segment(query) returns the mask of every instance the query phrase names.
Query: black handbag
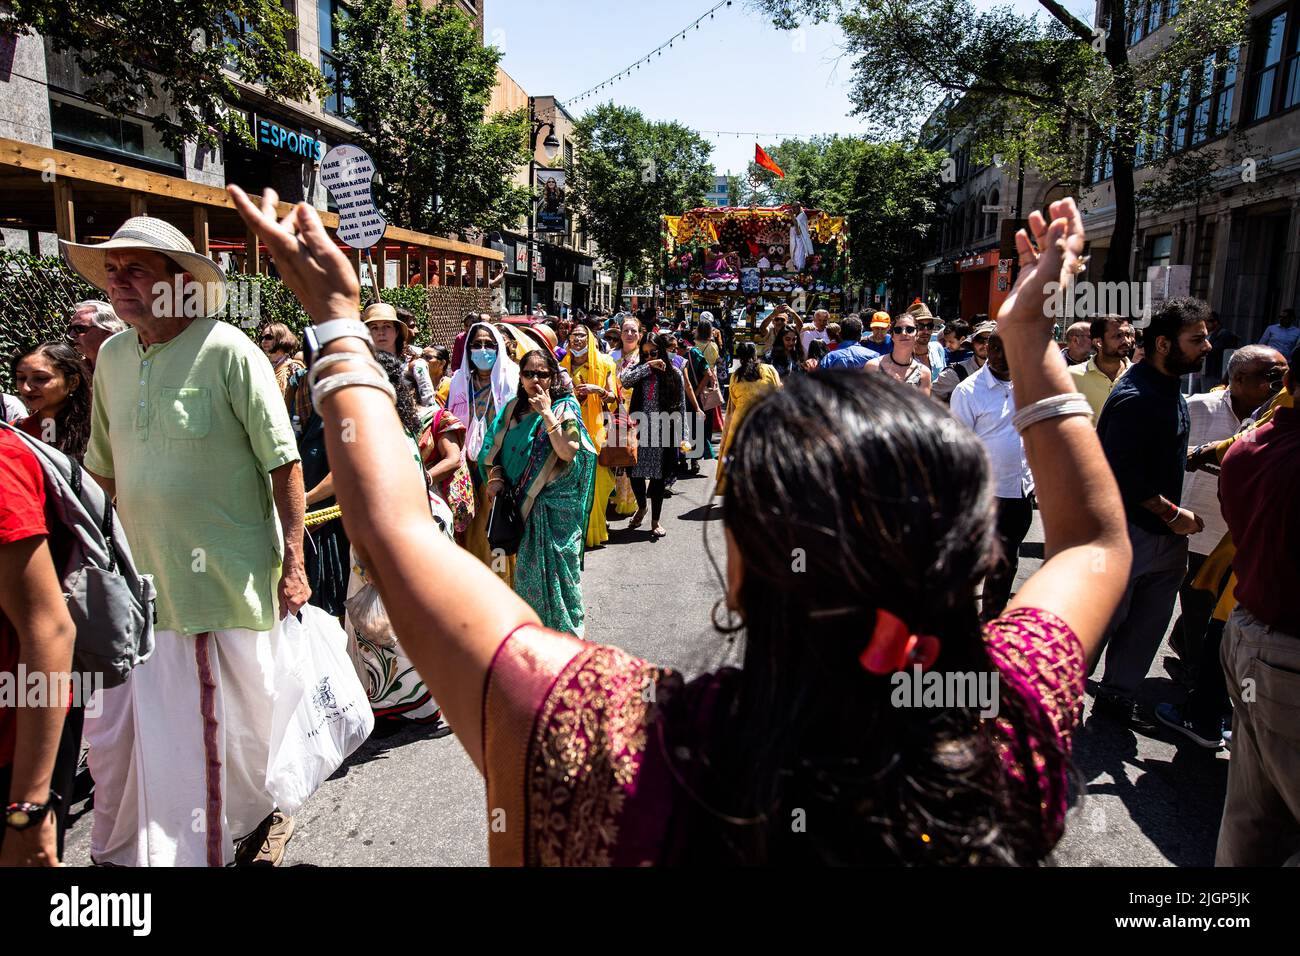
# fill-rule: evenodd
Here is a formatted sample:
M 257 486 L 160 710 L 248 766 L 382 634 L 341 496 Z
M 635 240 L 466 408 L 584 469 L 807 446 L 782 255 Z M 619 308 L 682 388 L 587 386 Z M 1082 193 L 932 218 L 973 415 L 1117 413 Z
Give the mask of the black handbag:
M 503 482 L 503 487 L 492 501 L 487 524 L 487 537 L 490 548 L 495 552 L 499 550 L 506 555 L 515 555 L 519 549 L 524 532 L 524 522 L 509 482 Z

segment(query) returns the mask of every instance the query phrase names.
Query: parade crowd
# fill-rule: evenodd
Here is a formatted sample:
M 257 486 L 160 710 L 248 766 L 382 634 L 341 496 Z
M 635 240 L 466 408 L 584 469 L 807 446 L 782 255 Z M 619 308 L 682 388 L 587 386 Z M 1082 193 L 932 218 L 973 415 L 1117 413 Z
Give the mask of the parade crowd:
M 1073 201 L 1057 203 L 1019 236 L 1020 278 L 999 315 L 940 321 L 920 299 L 896 313 L 800 314 L 787 305 L 741 317 L 638 311 L 531 320 L 467 313 L 453 342 L 423 341 L 411 312 L 380 302 L 361 310 L 355 273 L 308 208 L 281 219 L 232 188 L 236 204 L 318 326 L 345 317 L 365 325 L 312 351 L 285 324 L 267 323 L 251 338 L 231 322 L 188 315 L 154 291 L 180 277 L 204 291 L 204 316 L 220 313 L 225 295 L 221 269 L 164 221 L 136 216 L 101 245 L 62 243 L 68 263 L 107 297 L 70 307 L 66 338 L 14 356 L 0 445 L 0 671 L 68 671 L 76 634 L 64 603 L 60 533 L 29 438 L 58 448 L 112 497 L 137 568 L 152 576 L 157 595 L 154 650 L 96 709 L 0 705 L 0 791 L 7 808 L 0 863 L 56 864 L 84 735 L 95 800 L 90 854 L 98 866 L 279 864 L 295 826 L 263 786 L 280 623 L 309 603 L 338 619 L 377 721 L 454 732 L 487 779 L 489 804 L 517 822 L 489 836 L 494 864 L 868 862 L 989 865 L 1040 863 L 1053 849 L 1074 800 L 1071 748 L 1095 667 L 1094 717 L 1232 756 L 1216 856 L 1219 865 L 1300 865 L 1300 612 L 1288 589 L 1300 581 L 1300 430 L 1295 412 L 1297 321 L 1287 309 L 1256 344 L 1241 344 L 1197 298 L 1166 300 L 1139 330 L 1127 316 L 1101 316 L 1054 332 L 1048 285 L 1083 280 L 1083 229 Z M 594 630 L 583 597 L 584 556 L 622 526 L 639 549 L 666 537 L 663 503 L 712 458 L 727 550 L 719 631 L 744 633 L 743 664 L 691 680 L 585 638 Z M 997 673 L 1001 698 L 996 720 L 958 702 L 923 712 L 890 705 L 890 679 L 915 669 Z M 1178 697 L 1140 707 L 1142 685 L 1171 623 Z M 1039 513 L 1047 558 L 1017 592 L 1018 554 Z M 789 826 L 794 808 L 819 818 L 804 831 Z

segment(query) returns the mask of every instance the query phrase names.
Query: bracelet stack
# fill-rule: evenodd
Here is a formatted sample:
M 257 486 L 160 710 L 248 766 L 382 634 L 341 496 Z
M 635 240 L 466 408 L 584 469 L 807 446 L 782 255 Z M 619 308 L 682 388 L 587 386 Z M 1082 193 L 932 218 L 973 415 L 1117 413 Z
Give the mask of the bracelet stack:
M 319 411 L 322 400 L 334 392 L 344 388 L 356 386 L 375 388 L 384 391 L 396 405 L 396 392 L 382 367 L 372 357 L 353 352 L 326 355 L 314 362 L 308 376 L 313 406 Z M 319 374 L 323 369 L 346 361 L 354 361 L 366 366 L 366 370 L 331 375 L 319 381 Z
M 1050 396 L 1018 410 L 1013 417 L 1013 425 L 1020 434 L 1033 425 L 1052 418 L 1081 415 L 1090 417 L 1093 413 L 1092 408 L 1085 396 L 1076 392 L 1069 392 Z

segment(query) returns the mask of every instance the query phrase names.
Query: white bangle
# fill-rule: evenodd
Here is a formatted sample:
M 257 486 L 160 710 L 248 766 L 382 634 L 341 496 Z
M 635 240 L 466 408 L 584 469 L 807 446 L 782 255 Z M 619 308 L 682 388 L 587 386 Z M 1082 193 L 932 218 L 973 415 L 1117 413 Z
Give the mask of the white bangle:
M 336 391 L 349 387 L 360 386 L 376 388 L 384 391 L 396 406 L 396 391 L 387 378 L 376 377 L 368 372 L 353 372 L 333 375 L 314 385 L 311 390 L 313 404 L 318 411 L 324 398 Z
M 1052 418 L 1081 415 L 1092 416 L 1093 410 L 1085 396 L 1076 392 L 1068 392 L 1047 397 L 1017 411 L 1013 417 L 1013 425 L 1020 434 L 1036 423 Z
M 387 380 L 387 373 L 371 355 L 353 352 L 340 352 L 320 357 L 313 364 L 308 373 L 308 386 L 314 390 L 317 385 L 321 371 L 331 366 L 347 361 L 356 361 L 362 363 Z

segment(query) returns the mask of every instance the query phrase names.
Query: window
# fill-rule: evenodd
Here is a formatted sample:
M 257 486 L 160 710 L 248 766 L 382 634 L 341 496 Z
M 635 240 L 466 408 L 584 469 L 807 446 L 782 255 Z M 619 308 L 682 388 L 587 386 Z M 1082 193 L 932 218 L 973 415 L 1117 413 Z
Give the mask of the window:
M 1162 0 L 1151 0 L 1148 9 L 1147 35 L 1154 33 L 1161 25 L 1164 21 Z
M 54 145 L 59 148 L 69 148 L 77 152 L 94 151 L 142 160 L 175 170 L 183 169 L 179 152 L 164 147 L 154 127 L 145 120 L 128 116 L 114 117 L 89 104 L 51 97 L 50 110 Z
M 987 214 L 987 222 L 985 230 L 985 234 L 993 234 L 996 230 L 999 217 L 999 213 L 995 212 L 991 212 Z M 995 207 L 1000 204 L 1000 195 L 999 191 L 994 189 L 988 198 L 988 205 Z
M 1182 75 L 1177 99 L 1173 105 L 1174 111 L 1170 142 L 1170 149 L 1173 154 L 1179 152 L 1188 147 L 1189 113 L 1192 92 L 1193 78 L 1191 70 L 1185 70 Z
M 320 59 L 320 68 L 324 76 L 328 90 L 323 106 L 326 111 L 335 115 L 346 116 L 351 110 L 354 101 L 346 94 L 333 53 L 338 34 L 335 22 L 346 17 L 346 9 L 340 0 L 317 0 Z
M 1286 85 L 1281 109 L 1287 109 L 1300 104 L 1300 28 L 1293 30 L 1294 36 L 1286 66 Z
M 1210 133 L 1210 119 L 1213 106 L 1213 98 L 1215 78 L 1215 53 L 1205 56 L 1197 77 L 1196 92 L 1191 111 L 1191 144 L 1196 145 L 1207 139 Z
M 1171 262 L 1172 244 L 1172 232 L 1152 237 L 1149 241 L 1148 266 L 1169 266 Z
M 1137 44 L 1145 35 L 1145 31 L 1147 15 L 1146 4 L 1141 0 L 1137 0 L 1129 14 L 1128 45 Z
M 1240 46 L 1235 46 L 1228 53 L 1226 59 L 1226 65 L 1221 68 L 1221 90 L 1217 97 L 1214 124 L 1215 134 L 1225 132 L 1230 124 L 1233 106 L 1233 97 L 1238 71 Z
M 572 167 L 574 159 L 574 152 L 572 143 L 567 137 L 563 139 L 562 152 L 564 165 L 566 169 Z
M 1276 110 L 1277 88 L 1287 23 L 1287 13 L 1283 11 L 1267 19 L 1256 36 L 1255 47 L 1259 52 L 1258 63 L 1253 67 L 1255 74 L 1253 86 L 1255 92 L 1252 119 L 1260 120 Z

